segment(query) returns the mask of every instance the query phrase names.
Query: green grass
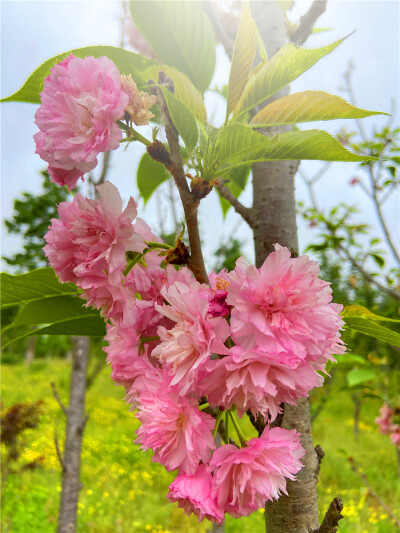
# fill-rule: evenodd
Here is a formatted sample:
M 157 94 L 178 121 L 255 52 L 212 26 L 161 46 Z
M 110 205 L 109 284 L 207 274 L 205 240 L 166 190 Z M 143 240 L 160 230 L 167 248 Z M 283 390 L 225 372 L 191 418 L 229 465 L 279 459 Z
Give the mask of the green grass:
M 182 511 L 167 501 L 166 494 L 173 475 L 151 461 L 151 452 L 142 453 L 133 442 L 138 424 L 123 401 L 124 391 L 112 383 L 108 366 L 99 376 L 87 395 L 87 409 L 89 417 L 84 436 L 82 460 L 82 477 L 83 487 L 80 495 L 78 532 L 93 533 L 167 533 L 204 533 L 210 529 L 210 522 L 198 523 L 195 517 L 186 517 Z M 314 442 L 321 444 L 326 454 L 321 467 L 319 490 L 319 502 L 321 515 L 335 495 L 342 497 L 345 507 L 339 533 L 391 533 L 394 529 L 386 513 L 371 496 L 350 468 L 345 455 L 353 455 L 363 468 L 371 484 L 385 502 L 399 515 L 400 488 L 398 479 L 395 450 L 387 437 L 378 433 L 374 420 L 380 406 L 379 401 L 369 400 L 364 404 L 361 416 L 361 434 L 359 440 L 355 439 L 352 428 L 352 401 L 347 393 L 333 390 L 330 399 L 316 421 L 314 429 Z M 22 461 L 28 462 L 43 456 L 42 466 L 35 470 L 12 475 L 7 479 L 2 504 L 2 530 L 14 533 L 53 533 L 56 529 L 60 484 L 60 470 L 54 446 L 54 430 L 57 429 L 61 442 L 64 429 L 64 417 L 52 395 L 50 382 L 55 381 L 63 402 L 67 403 L 70 364 L 63 360 L 37 361 L 28 369 L 21 365 L 4 365 L 2 375 L 2 396 L 5 409 L 17 401 L 26 402 L 44 400 L 44 411 L 39 428 L 24 432 L 25 445 Z M 228 517 L 226 523 L 226 533 L 261 533 L 264 529 L 264 513 L 260 511 L 247 518 L 238 520 Z

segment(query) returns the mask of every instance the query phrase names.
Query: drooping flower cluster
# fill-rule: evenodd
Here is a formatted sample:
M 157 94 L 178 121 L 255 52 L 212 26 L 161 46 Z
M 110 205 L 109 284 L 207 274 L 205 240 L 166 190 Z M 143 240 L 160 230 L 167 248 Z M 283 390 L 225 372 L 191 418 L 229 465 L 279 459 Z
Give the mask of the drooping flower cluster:
M 294 480 L 302 465 L 303 450 L 298 432 L 269 426 L 281 410 L 281 403 L 293 404 L 324 380 L 317 371 L 324 371 L 326 362 L 345 350 L 338 334 L 342 324 L 339 314 L 341 307 L 331 303 L 330 285 L 318 278 L 319 267 L 307 257 L 291 258 L 288 250 L 278 245 L 259 270 L 241 258 L 232 272 L 210 273 L 211 286 L 199 283 L 185 265 L 179 269 L 165 263 L 159 249 L 167 247 L 137 215 L 136 204 L 131 197 L 124 211 L 119 193 L 110 182 L 98 187 L 99 199 L 92 200 L 77 194 L 73 201 L 59 204 L 59 220 L 53 219 L 46 240 L 45 253 L 62 282 L 72 281 L 82 289 L 88 305 L 98 308 L 107 320 L 107 361 L 111 364 L 113 380 L 125 388 L 127 401 L 142 424 L 136 437 L 143 450 L 152 449 L 154 460 L 163 464 L 167 470 L 177 470 L 177 477 L 170 487 L 168 497 L 189 513 L 221 523 L 226 512 L 236 517 L 246 516 L 286 491 L 286 479 Z M 77 152 L 68 152 L 74 172 L 87 140 L 90 146 L 96 136 L 91 129 L 103 112 L 102 97 L 107 98 L 109 83 L 114 83 L 114 104 L 121 89 L 110 65 L 110 79 L 103 87 L 104 61 L 70 58 L 53 69 L 44 89 L 45 101 L 58 89 L 62 103 L 71 102 L 71 113 L 63 115 L 65 123 L 55 135 L 44 127 L 38 137 L 49 134 L 49 150 L 55 157 L 52 143 L 68 134 L 70 143 L 82 144 Z M 261 436 L 246 441 L 235 413 L 241 417 L 248 411 L 265 419 L 266 426 Z M 85 96 L 77 91 L 81 70 L 87 68 L 89 73 L 97 72 L 97 81 L 88 76 Z M 220 420 L 235 427 L 240 445 L 235 442 Z M 109 113 L 107 131 L 111 140 L 116 114 Z M 218 447 L 214 439 L 218 430 L 224 435 L 225 444 Z M 131 118 L 136 109 L 129 99 Z M 144 113 L 150 107 L 142 101 Z M 82 103 L 85 113 L 77 111 Z M 129 98 L 139 96 L 133 91 Z
M 378 424 L 379 430 L 382 434 L 389 435 L 392 442 L 396 447 L 400 449 L 400 409 L 395 409 L 384 403 L 380 410 L 380 416 L 374 421 Z

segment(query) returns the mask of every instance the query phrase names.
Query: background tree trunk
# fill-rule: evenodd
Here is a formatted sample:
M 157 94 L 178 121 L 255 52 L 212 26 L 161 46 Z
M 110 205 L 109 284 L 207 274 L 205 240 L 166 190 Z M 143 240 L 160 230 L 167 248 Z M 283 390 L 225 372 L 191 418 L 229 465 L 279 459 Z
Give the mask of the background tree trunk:
M 28 337 L 26 346 L 25 355 L 25 365 L 29 367 L 33 361 L 35 356 L 35 350 L 37 337 L 35 336 L 30 336 L 32 337 Z
M 295 257 L 298 253 L 294 184 L 294 177 L 299 163 L 292 161 L 258 163 L 253 165 L 253 217 L 255 224 L 253 231 L 256 261 L 256 266 L 260 267 L 269 253 L 273 250 L 273 244 L 278 243 L 289 248 Z M 301 434 L 301 442 L 307 453 L 302 461 L 305 465 L 298 475 L 296 482 L 287 482 L 288 497 L 283 496 L 277 501 L 267 503 L 265 516 L 267 533 L 309 533 L 319 528 L 316 485 L 317 481 L 318 459 L 312 443 L 311 425 L 308 400 L 300 399 L 297 406 L 286 405 L 282 426 L 287 429 L 297 429 Z M 258 1 L 251 4 L 252 14 L 258 26 L 269 57 L 282 47 L 287 37 L 285 14 L 276 2 Z M 288 127 L 277 127 L 273 129 L 266 129 L 264 133 L 275 133 L 288 131 Z M 285 91 L 274 95 L 274 99 L 283 96 Z
M 62 463 L 62 487 L 58 523 L 58 533 L 72 533 L 76 531 L 78 498 L 81 486 L 80 481 L 80 471 L 82 440 L 84 428 L 86 423 L 85 406 L 85 400 L 87 384 L 87 371 L 90 341 L 88 337 L 72 337 L 73 345 L 72 371 L 71 376 L 69 406 L 66 412 L 67 422 L 64 457 L 60 459 Z

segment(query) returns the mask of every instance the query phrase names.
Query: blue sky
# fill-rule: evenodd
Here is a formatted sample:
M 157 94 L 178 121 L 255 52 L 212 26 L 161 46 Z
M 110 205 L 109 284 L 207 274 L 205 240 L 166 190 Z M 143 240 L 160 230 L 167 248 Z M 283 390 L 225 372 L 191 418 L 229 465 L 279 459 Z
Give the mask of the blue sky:
M 309 89 L 322 90 L 340 95 L 341 77 L 350 59 L 355 64 L 354 87 L 359 107 L 390 112 L 392 99 L 400 96 L 399 19 L 400 3 L 392 1 L 353 1 L 328 1 L 328 9 L 318 22 L 317 26 L 332 28 L 331 31 L 313 35 L 306 44 L 310 47 L 323 46 L 356 30 L 340 47 L 292 84 L 292 92 Z M 116 1 L 2 1 L 1 3 L 1 97 L 7 96 L 19 88 L 31 72 L 46 59 L 71 48 L 99 44 L 119 44 L 121 5 Z M 8 218 L 12 213 L 12 201 L 24 191 L 40 191 L 40 172 L 46 166 L 34 152 L 33 135 L 36 131 L 33 119 L 37 106 L 30 104 L 8 103 L 1 106 L 1 124 L 2 218 Z M 245 224 L 238 225 L 237 215 L 232 211 L 224 222 L 221 216 L 217 198 L 211 195 L 201 203 L 200 220 L 204 234 L 205 249 L 208 265 L 212 264 L 211 252 L 233 232 L 245 242 L 245 254 L 252 260 L 252 237 Z M 364 212 L 363 219 L 374 224 L 372 208 L 359 189 L 347 187 L 347 182 L 355 171 L 353 164 L 334 163 L 317 190 L 321 203 L 327 206 L 342 200 L 357 203 Z M 125 153 L 121 148 L 113 154 L 110 178 L 120 189 L 125 200 L 131 195 L 138 197 L 135 181 L 135 169 L 143 149 L 134 142 Z M 139 212 L 156 230 L 159 225 L 161 195 L 153 198 L 143 211 L 143 202 L 139 201 Z M 399 197 L 393 196 L 387 210 L 390 228 L 399 243 Z M 208 93 L 206 100 L 210 114 L 214 114 L 215 123 L 223 120 L 224 110 L 217 96 Z M 222 50 L 218 50 L 218 64 L 215 81 L 219 86 L 226 82 L 228 62 Z M 2 255 L 18 250 L 21 241 L 5 234 L 2 228 Z M 297 2 L 290 15 L 290 19 L 297 20 L 308 8 L 310 1 Z M 334 121 L 309 125 L 333 132 L 338 130 L 344 121 Z M 299 223 L 301 248 L 312 238 L 310 231 L 304 224 Z M 382 126 L 386 119 L 381 117 L 364 119 L 366 130 Z M 302 163 L 304 169 L 312 175 L 322 164 L 318 162 Z M 297 199 L 308 198 L 299 179 L 297 185 Z M 243 195 L 243 203 L 251 202 L 251 187 Z M 167 227 L 171 220 L 161 208 Z M 399 117 L 398 100 L 396 123 Z

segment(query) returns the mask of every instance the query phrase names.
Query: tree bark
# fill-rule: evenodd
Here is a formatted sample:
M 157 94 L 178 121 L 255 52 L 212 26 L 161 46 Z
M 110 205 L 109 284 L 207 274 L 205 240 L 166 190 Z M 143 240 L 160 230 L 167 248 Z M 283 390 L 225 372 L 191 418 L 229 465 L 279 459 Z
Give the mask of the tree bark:
M 89 337 L 72 337 L 73 343 L 73 354 L 69 406 L 67 410 L 67 422 L 64 457 L 62 459 L 62 486 L 58 522 L 58 533 L 72 533 L 76 531 L 77 519 L 77 510 L 80 487 L 80 471 L 82 440 L 84 428 L 86 423 L 85 408 L 85 399 L 87 384 L 87 372 L 89 349 Z
M 278 243 L 289 248 L 294 256 L 298 255 L 298 247 L 294 187 L 294 178 L 298 165 L 295 161 L 278 161 L 253 164 L 253 228 L 256 262 L 258 268 L 273 249 L 273 244 Z M 304 466 L 298 475 L 296 482 L 287 482 L 288 496 L 281 496 L 276 502 L 267 502 L 265 517 L 267 533 L 309 533 L 319 527 L 316 489 L 318 466 L 318 458 L 313 446 L 308 400 L 301 398 L 296 406 L 285 405 L 285 411 L 282 426 L 287 429 L 297 429 L 301 434 L 301 440 L 306 453 L 302 461 Z M 277 3 L 266 1 L 258 2 L 254 1 L 251 5 L 251 10 L 265 44 L 268 57 L 272 57 L 284 44 L 287 36 L 285 15 Z M 263 132 L 272 134 L 288 130 L 286 126 L 272 129 L 267 129 Z M 288 88 L 276 95 L 274 99 L 288 93 Z
M 30 336 L 32 337 L 28 337 L 27 342 L 25 353 L 25 365 L 29 367 L 34 360 L 35 354 L 35 350 L 37 337 L 35 336 Z

